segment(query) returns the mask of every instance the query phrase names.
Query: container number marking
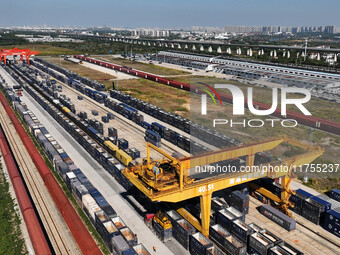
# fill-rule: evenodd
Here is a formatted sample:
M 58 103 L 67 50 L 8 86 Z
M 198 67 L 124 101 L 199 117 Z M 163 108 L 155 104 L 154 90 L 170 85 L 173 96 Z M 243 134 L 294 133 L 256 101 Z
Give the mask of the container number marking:
M 199 193 L 209 191 L 214 189 L 214 184 L 210 184 L 208 185 L 199 187 L 198 190 Z

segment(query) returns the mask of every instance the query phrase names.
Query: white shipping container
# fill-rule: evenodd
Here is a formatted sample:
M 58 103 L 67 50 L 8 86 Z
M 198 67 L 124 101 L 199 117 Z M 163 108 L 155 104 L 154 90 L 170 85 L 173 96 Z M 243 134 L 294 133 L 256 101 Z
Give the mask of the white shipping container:
M 76 177 L 76 176 L 73 172 L 69 172 L 67 173 L 66 174 L 69 179 L 77 178 Z
M 83 196 L 82 199 L 82 203 L 85 208 L 88 209 L 90 204 L 96 203 L 94 199 L 90 194 L 87 194 Z

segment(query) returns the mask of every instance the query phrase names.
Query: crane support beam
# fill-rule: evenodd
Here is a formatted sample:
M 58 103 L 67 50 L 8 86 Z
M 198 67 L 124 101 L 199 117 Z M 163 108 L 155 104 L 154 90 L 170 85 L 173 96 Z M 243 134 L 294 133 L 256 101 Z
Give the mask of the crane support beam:
M 258 192 L 268 198 L 274 201 L 274 202 L 281 203 L 281 199 L 277 196 L 271 192 L 264 188 L 254 183 L 248 183 L 247 185 L 253 190 L 257 191 Z
M 254 160 L 255 154 L 259 152 L 271 150 L 283 142 L 285 138 L 281 137 L 279 138 L 269 139 L 261 142 L 249 145 L 244 145 L 237 147 L 229 148 L 218 151 L 210 152 L 197 156 L 185 158 L 180 161 L 184 168 L 184 169 L 188 169 L 192 168 L 196 166 L 202 166 L 217 162 L 240 157 L 247 156 L 248 160 L 247 161 L 252 165 Z
M 202 224 L 202 228 L 201 233 L 206 236 L 208 237 L 209 235 L 210 218 L 211 204 L 212 192 L 208 192 L 210 193 L 200 196 L 201 217 Z
M 176 211 L 185 219 L 199 231 L 201 232 L 202 231 L 202 227 L 201 224 L 198 219 L 197 219 L 189 212 L 185 209 L 184 208 L 180 208 L 177 210 Z
M 254 189 L 267 197 L 280 204 L 282 209 L 286 212 L 289 205 L 289 196 L 294 192 L 290 190 L 289 186 L 294 177 L 293 172 L 298 168 L 313 161 L 324 153 L 324 149 L 318 146 L 307 145 L 284 137 L 267 140 L 253 144 L 240 146 L 226 149 L 215 152 L 211 152 L 190 158 L 176 159 L 164 152 L 156 146 L 148 143 L 147 146 L 148 165 L 150 162 L 150 148 L 154 149 L 170 160 L 172 164 L 179 168 L 178 175 L 178 179 L 174 181 L 173 186 L 163 190 L 155 188 L 149 185 L 150 180 L 145 180 L 145 178 L 140 178 L 140 172 L 143 168 L 126 168 L 123 173 L 132 183 L 152 201 L 178 202 L 190 199 L 196 197 L 200 197 L 201 215 L 201 225 L 199 225 L 199 221 L 184 209 L 179 209 L 180 215 L 185 215 L 184 217 L 206 236 L 209 237 L 209 229 L 212 193 L 217 191 L 265 177 L 273 179 L 283 177 L 280 198 L 267 190 L 256 185 Z M 200 180 L 188 181 L 188 170 L 194 166 L 204 166 L 216 162 L 246 156 L 246 170 L 242 172 L 241 167 L 238 172 L 220 174 Z M 254 166 L 254 159 L 256 153 L 270 150 L 284 142 L 307 150 L 308 152 L 285 159 L 281 161 L 259 166 Z

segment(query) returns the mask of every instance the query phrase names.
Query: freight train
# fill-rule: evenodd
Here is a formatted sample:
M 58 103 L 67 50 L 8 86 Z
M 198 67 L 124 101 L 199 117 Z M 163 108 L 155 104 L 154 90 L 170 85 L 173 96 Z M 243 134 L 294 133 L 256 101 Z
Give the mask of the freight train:
M 75 55 L 74 57 L 88 62 L 119 71 L 132 75 L 147 79 L 170 86 L 180 89 L 188 91 L 195 91 L 195 89 L 197 93 L 204 93 L 203 91 L 185 83 L 172 80 L 162 77 L 128 68 L 106 62 L 83 56 Z M 328 132 L 333 134 L 340 135 L 340 123 L 338 123 L 331 121 L 311 116 L 306 116 L 302 114 L 291 111 L 287 111 L 286 115 L 284 116 L 281 115 L 281 109 L 277 108 L 271 115 L 275 117 L 287 119 L 294 119 L 300 124 L 324 131 Z M 223 93 L 219 93 L 221 100 L 229 104 L 232 104 L 233 96 Z M 255 108 L 259 110 L 263 110 L 270 109 L 271 106 L 261 103 L 257 102 L 253 102 Z M 247 107 L 247 103 L 245 101 L 245 107 Z
M 84 254 L 102 254 L 97 246 L 78 215 L 59 185 L 42 157 L 18 119 L 8 103 L 2 93 L 0 93 L 0 100 L 19 135 L 32 159 L 36 166 L 39 173 L 43 179 L 55 203 L 62 215 L 79 247 Z M 47 155 L 51 156 L 53 153 L 50 145 L 46 145 Z M 25 116 L 26 121 L 30 121 L 31 125 L 37 126 L 36 122 L 27 116 Z M 16 77 L 20 85 L 23 85 L 19 77 Z M 39 241 L 43 248 L 43 238 Z M 14 104 L 18 105 L 19 101 L 15 100 Z M 39 230 L 36 231 L 35 235 L 39 235 Z M 30 199 L 24 202 L 28 205 Z M 47 250 L 45 254 L 49 254 Z M 7 95 L 7 90 L 4 91 Z
M 32 243 L 34 250 L 37 254 L 52 254 L 51 248 L 50 248 L 42 226 L 38 219 L 39 217 L 33 205 L 29 196 L 29 192 L 25 186 L 24 179 L 20 176 L 20 171 L 15 161 L 14 156 L 11 151 L 2 128 L 0 128 L 0 143 L 1 153 L 7 168 L 8 173 L 11 180 L 20 209 L 26 224 L 30 239 Z M 4 91 L 11 101 L 16 101 L 18 102 L 16 98 L 9 96 L 12 95 L 11 88 L 5 84 L 5 80 L 0 76 L 0 88 Z
M 54 169 L 64 181 L 69 189 L 75 197 L 78 203 L 83 209 L 102 238 L 112 253 L 113 250 L 123 252 L 122 247 L 125 247 L 132 254 L 137 254 L 136 252 L 141 249 L 148 254 L 148 252 L 142 244 L 138 244 L 137 238 L 128 226 L 120 219 L 115 211 L 101 194 L 92 184 L 79 168 L 77 167 L 69 156 L 57 142 L 48 132 L 44 126 L 39 122 L 31 111 L 24 105 L 15 100 L 14 107 L 29 129 L 45 153 L 48 158 L 53 164 Z M 92 156 L 126 188 L 129 189 L 128 182 L 121 173 L 124 168 L 121 164 L 98 146 L 71 122 L 54 106 L 29 87 L 25 86 L 26 91 L 42 105 L 46 111 L 52 115 L 67 131 L 73 135 L 80 144 L 90 152 Z M 121 236 L 122 242 L 126 244 L 112 242 L 113 237 Z M 61 108 L 64 112 L 67 108 L 63 106 Z M 118 150 L 117 153 L 125 153 Z M 66 111 L 68 113 L 72 112 Z

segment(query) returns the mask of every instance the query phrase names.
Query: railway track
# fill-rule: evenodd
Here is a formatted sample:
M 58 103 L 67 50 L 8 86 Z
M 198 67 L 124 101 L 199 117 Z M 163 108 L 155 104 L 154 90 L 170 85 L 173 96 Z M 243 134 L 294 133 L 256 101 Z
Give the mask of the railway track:
M 299 219 L 303 217 L 302 216 L 296 215 L 297 217 L 294 216 L 295 220 L 298 227 L 296 229 L 300 231 L 305 235 L 307 235 L 312 241 L 316 242 L 325 247 L 336 254 L 337 254 L 339 249 L 340 249 L 340 242 L 335 240 L 338 238 L 329 233 L 325 230 L 321 229 L 321 231 L 317 231 L 316 225 L 310 222 L 306 223 L 303 219 Z M 257 207 L 263 205 L 263 203 L 253 197 L 250 197 L 250 203 L 255 207 Z M 254 207 L 253 210 L 257 210 Z M 295 237 L 298 239 L 299 237 L 300 236 Z M 326 236 L 329 234 L 330 237 Z
M 76 94 L 79 95 L 83 96 L 84 100 L 98 109 L 106 113 L 108 112 L 112 112 L 112 111 L 102 104 L 99 103 L 89 98 L 75 89 L 70 87 L 66 85 L 67 90 L 71 91 Z M 144 137 L 145 133 L 144 129 L 142 127 L 138 126 L 134 123 L 131 124 L 131 121 L 127 121 L 125 117 L 120 116 L 120 114 L 116 112 L 114 112 L 116 118 L 117 118 L 127 126 L 132 126 L 130 127 L 134 129 L 133 132 L 136 133 L 141 136 Z M 179 151 L 179 150 L 184 154 L 186 155 L 188 153 L 177 147 L 173 148 L 175 146 L 170 146 L 168 143 L 163 140 L 162 143 L 162 149 L 167 148 L 165 149 L 169 152 Z
M 312 228 L 302 223 L 304 222 L 297 220 L 296 221 L 296 222 L 300 227 L 305 229 L 307 231 L 311 232 L 316 235 L 324 241 L 319 241 L 322 242 L 329 242 L 340 249 L 340 243 L 338 243 L 329 238 L 328 238 L 316 231 Z M 105 106 L 93 100 L 86 98 L 87 96 L 72 88 L 66 85 L 65 87 L 72 92 L 83 96 L 85 101 L 86 99 L 88 102 L 96 107 L 101 109 L 106 112 L 108 111 Z M 116 112 L 116 116 L 122 121 L 126 123 L 126 124 L 130 124 L 123 118 L 125 117 L 117 116 L 118 115 Z M 136 128 L 143 136 L 144 132 Z M 331 247 L 328 247 L 328 248 L 333 250 L 334 251 Z M 170 147 L 167 148 L 171 149 Z
M 102 104 L 90 98 L 86 95 L 82 93 L 65 83 L 59 81 L 57 82 L 63 85 L 63 92 L 65 92 L 65 88 L 68 92 L 69 91 L 74 94 L 82 96 L 84 101 L 88 102 L 88 103 L 101 111 L 105 113 L 110 112 L 114 113 L 115 117 L 119 119 L 119 121 L 123 123 L 125 128 L 128 127 L 129 130 L 133 129 L 131 133 L 135 133 L 141 136 L 142 137 L 144 137 L 145 133 L 145 129 L 130 121 L 125 118 L 118 113 L 113 111 Z M 164 149 L 171 154 L 172 153 L 177 151 L 184 155 L 189 155 L 187 152 L 175 146 L 168 142 L 163 139 L 162 144 L 162 148 Z M 40 70 L 35 67 L 32 67 L 47 75 L 49 75 L 49 74 Z M 81 110 L 86 110 L 84 109 L 78 109 L 78 111 Z M 66 95 L 69 93 L 65 93 Z
M 55 254 L 69 255 L 74 254 L 80 254 L 78 247 L 69 232 L 65 223 L 62 219 L 48 191 L 33 162 L 15 129 L 5 110 L 0 103 L 0 123 L 16 161 L 20 169 L 35 206 L 54 250 Z
M 93 64 L 101 66 L 106 68 L 115 70 L 135 76 L 153 81 L 169 86 L 188 91 L 192 91 L 196 90 L 196 93 L 201 94 L 205 93 L 201 89 L 186 83 L 170 80 L 166 78 L 155 75 L 150 74 L 130 68 L 126 68 L 126 67 L 95 59 L 78 55 L 74 55 L 74 57 Z M 320 118 L 311 116 L 306 116 L 302 114 L 288 110 L 285 116 L 281 116 L 281 109 L 277 108 L 270 116 L 277 117 L 283 119 L 295 119 L 299 124 L 337 135 L 340 135 L 340 124 L 335 122 Z M 220 99 L 225 103 L 231 104 L 233 102 L 233 98 L 231 95 L 223 93 L 219 93 Z M 266 110 L 270 108 L 270 106 L 259 102 L 253 102 L 254 106 L 258 107 L 259 110 Z

